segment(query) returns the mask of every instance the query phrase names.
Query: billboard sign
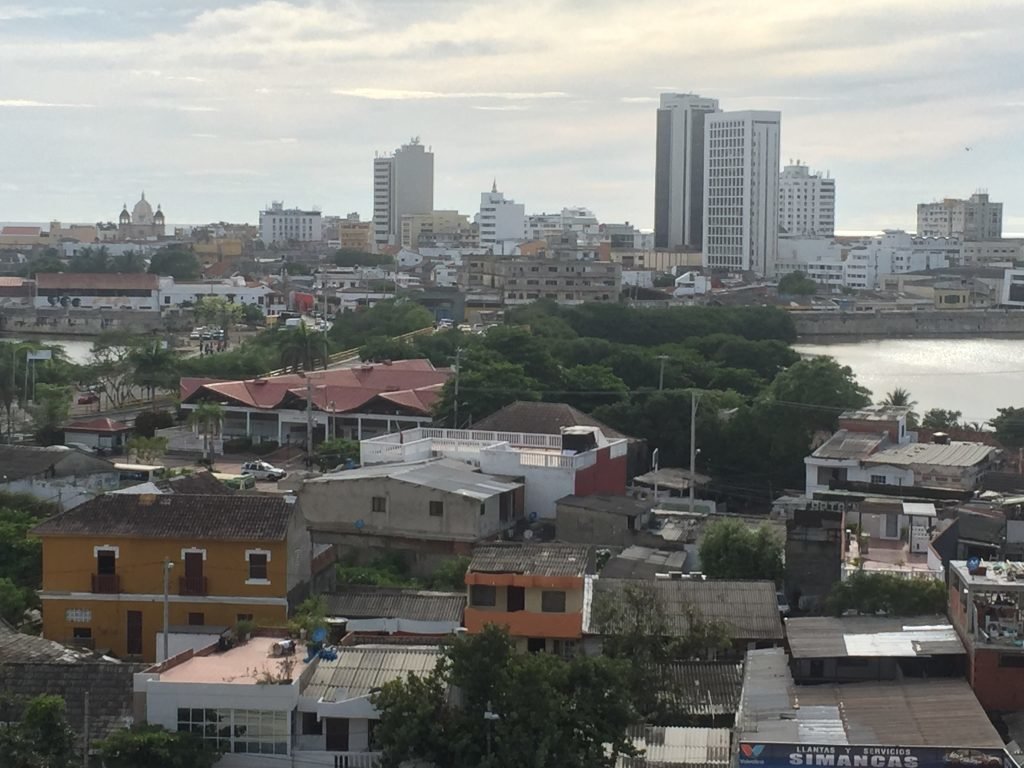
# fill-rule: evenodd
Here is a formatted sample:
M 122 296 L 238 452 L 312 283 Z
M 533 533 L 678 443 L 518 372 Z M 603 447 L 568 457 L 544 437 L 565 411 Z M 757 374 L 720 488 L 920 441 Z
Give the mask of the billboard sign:
M 1009 765 L 1004 750 L 938 747 L 868 746 L 844 745 L 779 744 L 743 742 L 739 746 L 738 764 L 747 768 L 1004 768 L 1004 764 Z

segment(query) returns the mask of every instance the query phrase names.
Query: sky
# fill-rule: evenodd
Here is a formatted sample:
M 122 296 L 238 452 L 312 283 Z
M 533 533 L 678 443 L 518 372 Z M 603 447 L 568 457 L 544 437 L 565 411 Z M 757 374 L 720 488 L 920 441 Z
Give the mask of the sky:
M 111 221 L 144 190 L 152 203 L 161 203 L 169 223 L 252 222 L 272 199 L 337 215 L 355 211 L 368 218 L 372 208 L 372 158 L 417 136 L 435 152 L 435 206 L 472 214 L 491 183 L 535 213 L 583 204 L 603 220 L 653 227 L 655 108 L 661 91 L 685 91 L 718 98 L 723 109 L 770 109 L 782 112 L 782 154 L 837 178 L 837 229 L 855 231 L 915 226 L 915 203 L 985 191 L 1004 204 L 1004 231 L 1024 233 L 1024 48 L 1018 43 L 1024 12 L 1021 0 L 775 0 L 524 0 L 503 3 L 456 0 L 349 0 L 326 2 L 177 0 L 4 3 L 0 4 L 0 221 Z

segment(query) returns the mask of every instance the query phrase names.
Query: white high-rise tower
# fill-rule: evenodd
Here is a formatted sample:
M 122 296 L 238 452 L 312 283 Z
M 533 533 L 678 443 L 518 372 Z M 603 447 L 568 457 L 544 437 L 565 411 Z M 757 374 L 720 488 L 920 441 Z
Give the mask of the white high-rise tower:
M 429 214 L 434 210 L 434 154 L 425 149 L 417 137 L 391 154 L 375 157 L 374 162 L 374 238 L 377 245 L 400 244 L 402 216 L 413 214 Z
M 479 229 L 479 246 L 490 249 L 492 255 L 507 255 L 512 253 L 515 246 L 526 238 L 526 225 L 525 206 L 505 198 L 503 193 L 499 192 L 495 181 L 490 192 L 481 193 L 480 207 L 477 221 Z
M 733 271 L 751 271 L 761 276 L 773 276 L 778 253 L 778 214 L 781 113 L 773 111 L 738 111 L 709 114 L 705 119 L 704 169 L 705 187 L 703 214 L 704 247 L 703 262 L 705 267 Z
M 779 226 L 782 234 L 797 237 L 830 237 L 834 236 L 835 220 L 835 179 L 818 173 L 813 173 L 799 161 L 786 165 L 780 176 L 779 205 Z

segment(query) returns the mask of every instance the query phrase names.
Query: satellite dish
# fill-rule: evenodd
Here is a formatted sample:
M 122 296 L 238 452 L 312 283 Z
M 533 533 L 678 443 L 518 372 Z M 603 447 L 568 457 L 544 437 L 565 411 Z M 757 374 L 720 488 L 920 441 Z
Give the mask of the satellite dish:
M 318 627 L 313 630 L 311 637 L 312 641 L 317 643 L 321 643 L 325 641 L 327 634 L 326 629 L 322 627 Z
M 536 511 L 534 511 L 529 513 L 528 518 L 531 522 L 535 522 L 538 518 L 538 515 Z
M 356 529 L 360 530 L 364 528 L 365 524 L 364 520 L 360 519 L 357 519 L 354 524 Z
M 528 540 L 527 541 L 532 539 L 534 535 L 533 531 L 529 529 L 528 529 L 523 532 L 523 536 L 524 540 Z

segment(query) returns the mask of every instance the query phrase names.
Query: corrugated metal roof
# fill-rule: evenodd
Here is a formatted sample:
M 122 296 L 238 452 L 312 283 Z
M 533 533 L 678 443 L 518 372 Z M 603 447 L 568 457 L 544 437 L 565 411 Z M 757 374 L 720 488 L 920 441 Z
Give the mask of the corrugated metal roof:
M 583 576 L 587 571 L 589 563 L 589 547 L 585 545 L 558 543 L 495 543 L 477 546 L 473 551 L 473 555 L 468 571 L 483 573 L 505 573 L 526 574 L 540 576 Z
M 958 746 L 966 748 L 1002 749 L 1004 744 L 965 680 L 940 678 L 833 685 L 794 686 L 784 650 L 773 648 L 748 652 L 741 705 L 737 720 L 738 741 L 782 743 L 929 746 Z
M 618 578 L 650 580 L 658 573 L 678 572 L 684 570 L 687 554 L 685 550 L 669 551 L 636 545 L 632 545 L 608 561 L 601 570 L 602 578 Z
M 483 501 L 496 495 L 522 487 L 522 483 L 512 481 L 508 478 L 474 471 L 466 464 L 450 460 L 431 460 L 389 465 L 375 465 L 340 471 L 309 480 L 308 484 L 340 483 L 373 478 L 385 478 L 468 497 Z
M 351 619 L 396 618 L 421 621 L 452 622 L 461 622 L 467 598 L 464 593 L 441 592 L 385 587 L 361 586 L 343 587 L 334 592 L 324 594 L 327 615 Z
M 659 580 L 646 583 L 657 595 L 667 619 L 675 632 L 683 634 L 689 629 L 691 611 L 695 611 L 705 620 L 714 620 L 724 624 L 733 640 L 783 640 L 784 633 L 779 613 L 775 587 L 771 581 L 754 581 L 700 580 L 693 579 Z M 628 586 L 640 583 L 634 580 L 599 578 L 593 581 L 594 590 L 593 599 L 595 607 L 603 600 L 617 598 Z M 585 626 L 584 632 L 592 631 Z
M 837 431 L 824 443 L 815 450 L 812 455 L 815 458 L 843 460 L 841 459 L 864 459 L 889 440 L 886 433 L 873 433 L 853 432 L 843 429 Z
M 685 661 L 664 665 L 659 668 L 659 676 L 665 685 L 660 694 L 677 711 L 700 716 L 712 716 L 734 714 L 739 706 L 743 679 L 743 662 L 717 662 Z
M 434 669 L 441 652 L 439 646 L 405 646 L 368 645 L 341 648 L 335 660 L 320 659 L 316 668 L 301 694 L 319 701 L 338 702 L 368 695 L 372 689 L 380 687 L 386 683 L 406 676 L 411 673 L 425 675 Z
M 793 658 L 891 657 L 898 658 L 940 655 L 958 655 L 966 652 L 953 627 L 943 617 L 889 618 L 883 617 L 808 617 L 787 619 L 786 633 Z
M 638 725 L 628 729 L 627 736 L 637 749 L 644 753 L 639 757 L 619 757 L 616 768 L 645 768 L 656 766 L 663 768 L 709 766 L 727 766 L 730 761 L 730 730 L 726 728 L 668 727 Z
M 962 467 L 974 466 L 988 458 L 996 449 L 991 446 L 980 443 L 952 442 L 947 444 L 925 443 L 912 443 L 890 447 L 873 454 L 867 458 L 868 463 L 906 466 L 911 465 L 920 465 Z

